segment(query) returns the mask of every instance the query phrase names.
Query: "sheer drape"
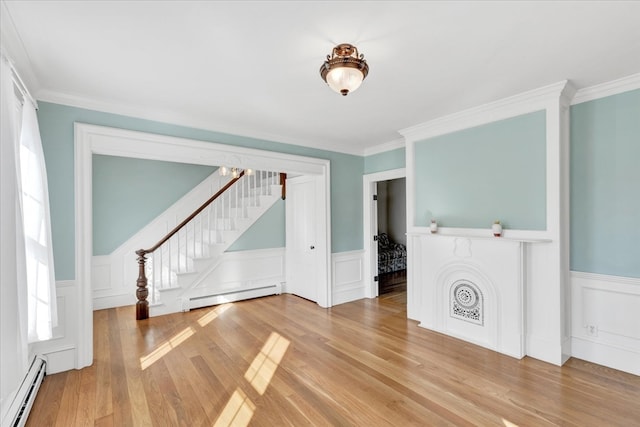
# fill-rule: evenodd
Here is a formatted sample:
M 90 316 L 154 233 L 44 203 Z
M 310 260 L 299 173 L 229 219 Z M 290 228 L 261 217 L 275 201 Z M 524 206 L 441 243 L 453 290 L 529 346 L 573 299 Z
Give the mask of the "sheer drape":
M 19 210 L 18 194 L 19 188 L 19 171 L 16 167 L 18 161 L 19 139 L 18 100 L 15 95 L 11 69 L 6 58 L 1 54 L 0 65 L 0 229 L 0 402 L 2 411 L 0 415 L 4 414 L 28 367 L 27 308 L 26 275 L 24 243 L 21 214 Z
M 55 295 L 55 284 L 47 180 L 45 162 L 35 108 L 30 102 L 25 102 L 22 113 L 22 128 L 20 136 L 20 147 L 21 199 L 25 244 L 28 298 L 28 334 L 29 342 L 51 339 L 53 327 L 57 321 L 57 315 Z
M 52 329 L 57 323 L 54 270 L 46 170 L 35 107 L 27 95 L 16 90 L 19 86 L 10 63 L 3 53 L 2 58 L 2 208 L 2 258 L 3 322 L 5 303 L 15 306 L 8 310 L 17 316 L 17 327 L 20 349 L 30 342 L 46 340 L 52 337 Z M 15 325 L 16 320 L 12 319 L 7 325 Z

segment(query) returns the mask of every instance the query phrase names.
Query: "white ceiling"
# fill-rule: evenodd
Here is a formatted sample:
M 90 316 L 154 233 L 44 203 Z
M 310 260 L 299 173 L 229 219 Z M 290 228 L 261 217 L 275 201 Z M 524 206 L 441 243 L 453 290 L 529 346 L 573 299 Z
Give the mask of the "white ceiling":
M 252 137 L 359 154 L 376 151 L 383 143 L 392 147 L 399 137 L 397 131 L 435 118 L 567 79 L 579 89 L 640 73 L 640 2 L 517 2 L 497 1 L 493 2 L 239 1 L 24 1 L 2 0 L 3 43 L 37 100 L 51 101 Z M 343 42 L 355 44 L 368 62 L 371 71 L 359 90 L 344 98 L 330 90 L 319 76 L 319 68 L 332 47 Z

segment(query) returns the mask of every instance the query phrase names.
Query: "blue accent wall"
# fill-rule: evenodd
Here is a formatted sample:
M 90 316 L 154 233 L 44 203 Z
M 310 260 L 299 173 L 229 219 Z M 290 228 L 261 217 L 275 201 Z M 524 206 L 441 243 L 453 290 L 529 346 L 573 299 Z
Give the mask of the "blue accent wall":
M 430 218 L 436 218 L 440 226 L 467 228 L 490 228 L 494 220 L 500 220 L 505 228 L 528 230 L 546 230 L 546 119 L 544 110 L 420 141 L 415 144 L 415 226 L 426 226 Z
M 49 183 L 52 230 L 56 280 L 70 280 L 75 278 L 74 179 L 74 122 L 78 122 L 212 142 L 330 160 L 331 174 L 331 202 L 332 253 L 362 249 L 362 178 L 364 163 L 364 157 L 287 144 L 255 139 L 113 114 L 39 101 L 38 119 L 41 133 Z
M 406 152 L 405 148 L 400 148 L 388 151 L 364 157 L 364 173 L 367 174 L 390 170 L 405 168 L 406 162 Z
M 640 89 L 575 105 L 571 109 L 571 176 L 571 269 L 577 271 L 640 278 Z
M 93 155 L 92 173 L 93 197 L 93 255 L 108 255 L 143 227 L 187 193 L 217 169 L 216 167 L 169 162 L 100 155 Z
M 226 250 L 229 252 L 285 247 L 286 243 L 285 200 L 279 200 L 238 239 Z

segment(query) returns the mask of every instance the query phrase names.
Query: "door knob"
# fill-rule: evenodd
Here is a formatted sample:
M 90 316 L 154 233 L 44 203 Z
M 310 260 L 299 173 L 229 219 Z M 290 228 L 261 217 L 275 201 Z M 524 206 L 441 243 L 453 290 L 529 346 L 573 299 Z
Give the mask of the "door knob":
M 311 250 L 315 249 L 315 246 L 311 245 L 310 248 Z

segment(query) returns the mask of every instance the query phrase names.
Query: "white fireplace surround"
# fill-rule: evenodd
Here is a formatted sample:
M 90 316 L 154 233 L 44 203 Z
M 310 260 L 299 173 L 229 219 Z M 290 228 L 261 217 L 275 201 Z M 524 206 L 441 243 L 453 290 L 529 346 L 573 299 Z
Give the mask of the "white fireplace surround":
M 526 353 L 525 338 L 525 313 L 526 259 L 525 252 L 528 245 L 545 241 L 524 240 L 491 237 L 415 234 L 410 237 L 415 250 L 414 266 L 420 273 L 419 283 L 414 284 L 420 290 L 415 315 L 421 326 L 518 358 L 524 357 Z

